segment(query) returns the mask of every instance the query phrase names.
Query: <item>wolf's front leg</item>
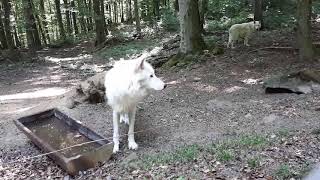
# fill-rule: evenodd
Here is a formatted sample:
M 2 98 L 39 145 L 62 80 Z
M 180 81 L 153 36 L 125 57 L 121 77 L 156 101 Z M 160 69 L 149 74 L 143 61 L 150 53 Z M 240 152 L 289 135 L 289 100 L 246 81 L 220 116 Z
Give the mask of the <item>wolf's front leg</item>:
M 119 135 L 120 137 L 119 130 L 119 126 L 120 114 L 118 112 L 114 111 L 113 112 L 113 140 L 114 144 L 113 153 L 115 153 L 119 151 L 119 137 L 120 139 Z
M 136 111 L 136 107 L 132 109 L 129 113 L 129 124 L 128 139 L 128 143 L 129 149 L 134 149 L 134 150 L 138 148 L 138 144 L 135 142 L 134 135 L 134 131 L 135 119 Z
M 249 38 L 247 35 L 244 39 L 244 45 L 247 46 L 251 46 L 248 44 Z

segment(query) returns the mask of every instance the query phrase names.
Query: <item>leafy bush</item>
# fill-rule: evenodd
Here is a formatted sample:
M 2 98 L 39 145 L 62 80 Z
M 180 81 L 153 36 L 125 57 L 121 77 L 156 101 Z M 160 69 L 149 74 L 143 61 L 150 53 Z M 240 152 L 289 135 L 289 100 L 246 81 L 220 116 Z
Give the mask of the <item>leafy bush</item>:
M 163 11 L 161 19 L 162 23 L 161 24 L 162 28 L 164 28 L 164 30 L 174 32 L 179 30 L 179 21 L 177 16 L 172 10 L 168 9 L 164 9 L 161 11 Z

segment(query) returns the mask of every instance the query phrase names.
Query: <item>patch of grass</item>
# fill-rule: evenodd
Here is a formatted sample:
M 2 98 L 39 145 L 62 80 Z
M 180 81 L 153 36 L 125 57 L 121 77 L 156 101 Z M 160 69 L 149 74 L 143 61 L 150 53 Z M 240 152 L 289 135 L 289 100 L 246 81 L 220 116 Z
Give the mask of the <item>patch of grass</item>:
M 282 180 L 284 179 L 288 179 L 294 176 L 294 174 L 289 165 L 285 164 L 281 165 L 276 169 L 276 170 L 274 174 L 275 178 L 278 179 Z
M 182 147 L 173 152 L 157 154 L 158 155 L 145 156 L 147 157 L 142 158 L 143 167 L 147 169 L 154 165 L 162 165 L 171 163 L 176 162 L 189 162 L 193 160 L 197 157 L 200 152 L 200 146 L 196 145 L 192 145 L 188 146 Z
M 312 131 L 311 133 L 316 135 L 320 135 L 320 128 L 317 128 L 313 130 Z
M 239 147 L 251 148 L 256 147 L 261 147 L 265 146 L 268 142 L 266 138 L 264 136 L 256 135 L 248 135 L 246 136 L 242 136 L 239 140 L 235 142 L 236 145 L 237 143 Z
M 278 132 L 278 135 L 282 137 L 288 137 L 289 135 L 289 130 L 285 128 L 282 128 L 284 129 L 280 129 Z
M 254 157 L 247 160 L 247 162 L 249 167 L 253 169 L 258 167 L 260 164 L 260 158 L 258 157 Z
M 216 157 L 219 161 L 226 162 L 227 162 L 234 159 L 235 158 L 234 153 L 231 149 L 219 149 L 218 151 L 217 149 Z
M 145 50 L 151 47 L 154 47 L 157 43 L 157 41 L 153 41 L 144 40 L 140 41 L 134 41 L 121 44 L 106 48 L 105 48 L 99 52 L 98 51 L 98 55 L 106 59 L 111 59 L 109 58 L 118 59 L 128 57 L 132 56 L 132 55 L 141 53 Z

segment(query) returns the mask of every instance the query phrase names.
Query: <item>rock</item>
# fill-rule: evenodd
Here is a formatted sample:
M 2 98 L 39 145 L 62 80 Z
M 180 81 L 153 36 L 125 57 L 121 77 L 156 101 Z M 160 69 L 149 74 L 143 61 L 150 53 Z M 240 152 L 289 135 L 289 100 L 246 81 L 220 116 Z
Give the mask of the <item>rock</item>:
M 252 115 L 249 113 L 245 115 L 245 118 L 250 119 L 252 118 Z
M 66 176 L 64 176 L 63 180 L 70 180 L 70 176 L 68 175 Z

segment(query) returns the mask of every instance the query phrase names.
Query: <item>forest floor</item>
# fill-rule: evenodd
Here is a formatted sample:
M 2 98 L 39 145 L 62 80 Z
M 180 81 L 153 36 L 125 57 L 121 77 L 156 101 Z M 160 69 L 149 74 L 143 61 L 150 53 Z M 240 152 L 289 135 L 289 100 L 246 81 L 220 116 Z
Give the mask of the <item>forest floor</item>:
M 260 179 L 281 179 L 300 178 L 320 161 L 320 123 L 319 119 L 320 97 L 318 92 L 307 94 L 266 94 L 259 81 L 273 75 L 301 70 L 306 68 L 319 69 L 319 62 L 299 62 L 297 52 L 292 50 L 255 50 L 270 46 L 295 46 L 292 32 L 260 31 L 252 39 L 250 47 L 244 47 L 240 43 L 235 50 L 226 49 L 223 55 L 208 55 L 202 62 L 185 68 L 157 69 L 158 76 L 162 77 L 166 82 L 176 81 L 175 85 L 169 86 L 166 90 L 152 94 L 141 104 L 137 115 L 136 130 L 155 129 L 136 134 L 136 140 L 140 148 L 136 151 L 128 150 L 125 137 L 119 154 L 114 155 L 112 159 L 96 168 L 85 171 L 74 177 L 70 177 L 47 157 L 36 158 L 23 161 L 23 157 L 34 156 L 41 153 L 13 123 L 14 119 L 55 106 L 50 102 L 86 78 L 106 68 L 106 59 L 88 53 L 92 44 L 85 42 L 73 47 L 43 50 L 37 53 L 44 61 L 0 65 L 0 176 L 6 179 L 24 179 L 28 177 L 32 179 L 62 178 L 89 179 L 101 178 L 114 179 L 151 179 L 209 179 L 239 179 L 243 178 Z M 99 104 L 81 104 L 73 109 L 63 109 L 61 110 L 103 136 L 111 138 L 112 132 L 111 110 L 105 103 Z M 146 39 L 133 42 L 140 47 L 145 44 L 149 48 L 158 44 Z M 72 68 L 74 62 L 90 65 L 89 68 Z M 226 41 L 226 36 L 217 35 L 221 41 Z M 122 132 L 126 133 L 127 128 L 122 125 Z M 9 163 L 17 160 L 22 160 L 15 163 Z

